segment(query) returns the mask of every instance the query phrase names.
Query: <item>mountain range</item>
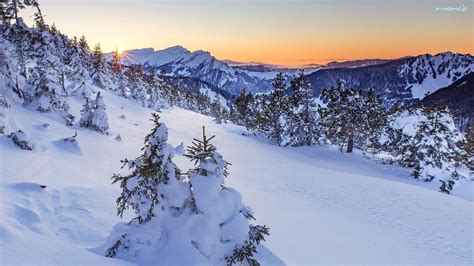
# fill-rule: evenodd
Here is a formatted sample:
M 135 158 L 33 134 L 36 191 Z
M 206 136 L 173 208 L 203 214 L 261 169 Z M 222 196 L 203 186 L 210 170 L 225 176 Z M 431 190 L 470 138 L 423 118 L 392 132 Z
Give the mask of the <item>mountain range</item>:
M 332 62 L 328 64 L 297 68 L 290 68 L 258 63 L 242 63 L 226 60 L 218 60 L 208 52 L 200 50 L 192 52 L 181 46 L 176 46 L 161 50 L 155 50 L 151 48 L 129 50 L 125 52 L 124 61 L 126 65 L 142 64 L 147 71 L 151 71 L 163 76 L 175 79 L 181 79 L 180 84 L 190 84 L 220 92 L 227 98 L 233 98 L 243 90 L 253 93 L 263 93 L 271 90 L 271 82 L 278 72 L 283 72 L 289 82 L 299 70 L 303 69 L 309 80 L 316 96 L 318 96 L 323 88 L 334 87 L 340 81 L 344 86 L 358 88 L 364 90 L 373 89 L 381 96 L 385 104 L 390 107 L 398 103 L 405 104 L 416 101 L 441 88 L 448 86 L 460 78 L 472 72 L 474 68 L 474 59 L 473 55 L 447 52 L 434 55 L 427 54 L 390 60 L 380 59 L 373 59 L 342 62 Z M 194 82 L 187 82 L 190 78 Z

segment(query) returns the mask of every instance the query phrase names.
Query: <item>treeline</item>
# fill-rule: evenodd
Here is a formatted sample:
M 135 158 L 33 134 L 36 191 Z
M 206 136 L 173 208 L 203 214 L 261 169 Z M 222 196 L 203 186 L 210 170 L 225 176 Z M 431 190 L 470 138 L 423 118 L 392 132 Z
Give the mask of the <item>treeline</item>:
M 37 8 L 34 17 L 35 27 L 28 27 L 18 15 L 18 11 L 26 6 L 18 1 L 1 2 L 0 8 L 2 15 L 1 36 L 1 44 L 2 48 L 0 56 L 3 63 L 0 71 L 7 88 L 14 92 L 9 98 L 30 108 L 43 112 L 53 112 L 62 117 L 68 126 L 72 125 L 76 119 L 69 111 L 68 97 L 82 95 L 87 102 L 90 89 L 94 86 L 111 91 L 120 96 L 137 101 L 144 106 L 157 110 L 171 106 L 175 106 L 207 114 L 226 112 L 224 106 L 215 99 L 200 93 L 199 89 L 184 89 L 167 82 L 154 73 L 147 73 L 141 65 L 131 66 L 122 65 L 123 56 L 117 52 L 113 53 L 112 58 L 108 58 L 102 53 L 100 44 L 95 45 L 91 50 L 84 36 L 70 38 L 58 30 L 54 25 L 50 26 L 45 23 L 37 1 L 32 1 L 27 5 L 32 5 Z
M 333 88 L 324 89 L 320 97 L 315 98 L 308 81 L 302 71 L 288 86 L 281 72 L 273 81 L 273 89 L 270 93 L 254 95 L 243 92 L 236 98 L 231 108 L 229 119 L 238 124 L 243 125 L 250 130 L 261 132 L 278 145 L 287 146 L 302 146 L 324 144 L 333 144 L 338 145 L 347 152 L 352 152 L 354 148 L 360 149 L 366 154 L 387 163 L 396 163 L 413 169 L 412 174 L 416 179 L 427 182 L 437 179 L 440 183 L 440 192 L 449 193 L 461 178 L 469 178 L 469 171 L 465 165 L 472 165 L 473 130 L 471 125 L 466 137 L 456 129 L 453 117 L 448 108 L 442 105 L 424 106 L 420 104 L 403 107 L 397 107 L 387 110 L 379 96 L 372 90 L 366 92 L 352 88 L 345 88 L 340 84 Z

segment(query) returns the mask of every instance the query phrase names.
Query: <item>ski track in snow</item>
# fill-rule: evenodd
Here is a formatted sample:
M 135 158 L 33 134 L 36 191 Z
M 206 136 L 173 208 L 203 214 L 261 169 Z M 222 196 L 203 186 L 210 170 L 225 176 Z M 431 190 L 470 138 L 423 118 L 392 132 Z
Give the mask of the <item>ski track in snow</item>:
M 177 145 L 182 142 L 186 145 L 201 134 L 203 124 L 209 134 L 216 134 L 215 143 L 219 151 L 231 164 L 227 184 L 242 192 L 244 202 L 254 209 L 258 224 L 269 225 L 271 235 L 264 244 L 288 264 L 349 263 L 424 263 L 473 264 L 473 210 L 472 195 L 473 183 L 469 182 L 452 196 L 436 192 L 438 184 L 422 183 L 413 180 L 409 175 L 409 170 L 394 166 L 377 164 L 356 154 L 343 154 L 333 147 L 284 148 L 269 144 L 266 139 L 247 134 L 244 128 L 230 124 L 216 125 L 211 118 L 180 109 L 163 110 L 162 117 L 169 129 L 170 144 Z M 105 258 L 86 250 L 102 244 L 114 224 L 120 220 L 115 214 L 115 200 L 119 191 L 117 185 L 109 185 L 113 173 L 120 172 L 120 159 L 133 158 L 140 153 L 144 137 L 151 129 L 150 110 L 103 91 L 112 135 L 104 136 L 86 129 L 66 127 L 53 117 L 14 106 L 12 111 L 18 127 L 35 137 L 38 149 L 32 152 L 17 149 L 5 136 L 0 137 L 1 157 L 0 163 L 1 197 L 0 213 L 6 218 L 0 221 L 0 263 L 71 263 L 116 264 L 125 262 Z M 77 129 L 80 151 L 74 151 L 57 140 L 73 135 Z M 178 156 L 175 161 L 183 171 L 192 166 L 184 157 Z M 72 112 L 77 116 L 83 102 L 75 98 L 71 103 Z M 47 121 L 51 126 L 47 131 L 38 126 Z M 122 143 L 113 139 L 119 132 L 122 138 Z M 38 189 L 39 184 L 49 185 L 46 189 Z M 31 250 L 27 255 L 20 252 L 25 249 Z M 125 119 L 118 118 L 124 113 Z

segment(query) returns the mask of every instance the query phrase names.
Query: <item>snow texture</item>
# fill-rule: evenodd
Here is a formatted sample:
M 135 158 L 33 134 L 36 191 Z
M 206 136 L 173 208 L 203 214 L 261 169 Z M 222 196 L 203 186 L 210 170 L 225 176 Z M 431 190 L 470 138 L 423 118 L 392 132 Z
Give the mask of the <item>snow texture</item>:
M 271 235 L 264 244 L 288 264 L 370 263 L 375 264 L 389 263 L 472 264 L 473 184 L 468 182 L 448 195 L 437 192 L 438 184 L 416 182 L 407 169 L 391 165 L 381 165 L 363 158 L 358 154 L 343 154 L 332 146 L 285 148 L 269 144 L 266 139 L 241 135 L 247 130 L 232 124 L 217 125 L 208 117 L 180 109 L 169 109 L 160 114 L 169 127 L 169 144 L 188 143 L 202 132 L 202 124 L 216 136 L 215 143 L 230 162 L 231 177 L 225 182 L 240 191 L 248 204 L 252 206 L 259 222 L 271 227 Z M 24 151 L 16 148 L 6 136 L 0 136 L 1 208 L 0 234 L 1 264 L 127 264 L 122 260 L 106 258 L 95 248 L 92 253 L 90 248 L 104 245 L 111 228 L 120 220 L 115 214 L 115 200 L 119 191 L 110 185 L 110 177 L 121 167 L 120 160 L 126 157 L 135 157 L 152 125 L 148 119 L 152 110 L 144 108 L 138 104 L 103 91 L 112 136 L 101 135 L 85 129 L 78 129 L 82 154 L 70 153 L 56 147 L 53 141 L 74 135 L 75 129 L 69 128 L 53 117 L 12 104 L 11 109 L 17 125 L 37 138 L 47 149 L 43 151 Z M 164 253 L 168 256 L 158 264 L 182 264 L 205 263 L 201 254 L 192 246 L 178 246 L 186 240 L 199 239 L 202 228 L 187 236 L 191 228 L 183 221 L 177 220 L 168 224 L 182 229 L 174 234 L 153 240 L 152 245 L 167 239 L 167 248 L 142 261 L 155 263 Z M 259 247 L 257 255 L 263 265 L 277 265 L 283 263 L 264 247 Z M 235 220 L 224 226 L 222 232 L 224 239 L 239 231 L 242 221 Z M 72 98 L 70 103 L 72 114 L 78 115 L 83 103 L 81 99 Z M 177 155 L 176 161 L 183 170 L 191 167 L 187 159 Z M 113 138 L 119 131 L 124 140 L 119 143 Z M 36 125 L 51 124 L 47 132 Z M 125 111 L 129 119 L 125 120 L 118 118 Z M 210 248 L 204 244 L 200 248 L 205 253 Z M 45 184 L 48 188 L 40 189 L 39 184 Z M 234 198 L 236 193 L 228 192 Z M 232 234 L 227 228 L 233 227 Z M 139 127 L 133 125 L 137 120 Z

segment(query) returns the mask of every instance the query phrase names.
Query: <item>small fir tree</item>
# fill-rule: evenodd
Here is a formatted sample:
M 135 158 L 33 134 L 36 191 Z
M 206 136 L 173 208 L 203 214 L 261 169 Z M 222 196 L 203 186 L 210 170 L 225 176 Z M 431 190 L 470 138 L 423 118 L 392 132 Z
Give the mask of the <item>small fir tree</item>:
M 142 148 L 143 154 L 133 160 L 122 160 L 123 167 L 127 166 L 131 173 L 127 175 L 114 174 L 112 178 L 113 183 L 119 183 L 122 191 L 116 202 L 118 207 L 117 213 L 121 218 L 127 209 L 132 209 L 136 216 L 127 224 L 125 229 L 128 233 L 118 233 L 116 238 L 111 246 L 107 251 L 107 257 L 113 257 L 125 253 L 135 245 L 140 246 L 144 241 L 143 237 L 153 238 L 153 236 L 144 236 L 139 234 L 139 230 L 146 228 L 146 224 L 154 217 L 158 215 L 167 215 L 163 212 L 169 211 L 168 207 L 178 208 L 182 207 L 186 194 L 180 201 L 172 197 L 180 197 L 171 193 L 179 178 L 180 172 L 172 160 L 174 153 L 174 148 L 167 143 L 168 135 L 168 130 L 165 124 L 159 122 L 159 115 L 154 113 L 151 120 L 155 125 L 151 132 L 145 137 L 145 146 Z
M 89 128 L 94 130 L 102 134 L 109 135 L 109 130 L 108 117 L 107 117 L 105 104 L 102 95 L 98 91 L 96 98 L 91 101 L 89 97 L 85 97 L 86 101 L 81 111 L 80 126 L 85 128 Z
M 235 190 L 228 188 L 224 185 L 224 180 L 229 174 L 227 167 L 229 164 L 217 150 L 217 148 L 210 142 L 215 136 L 207 137 L 203 126 L 203 132 L 202 139 L 194 139 L 193 144 L 187 148 L 186 156 L 193 162 L 196 167 L 189 172 L 189 176 L 196 212 L 203 213 L 211 217 L 215 215 L 222 216 L 223 210 L 213 203 L 219 199 L 221 194 L 227 194 L 226 199 L 232 195 L 236 196 L 235 201 L 232 205 L 238 204 L 241 199 Z M 248 220 L 254 219 L 252 211 L 247 206 L 242 206 L 235 215 L 231 209 L 226 211 L 226 215 L 222 218 L 226 219 L 223 223 L 213 222 L 213 226 L 219 226 L 221 232 L 220 241 L 229 242 L 233 243 L 234 247 L 225 258 L 227 264 L 231 265 L 236 264 L 247 263 L 250 265 L 259 265 L 254 256 L 256 252 L 256 246 L 263 240 L 265 235 L 269 235 L 269 229 L 264 226 L 257 226 L 249 225 Z M 230 236 L 225 232 L 246 232 L 245 234 L 236 237 L 234 233 Z M 203 245 L 200 250 L 205 255 L 208 251 Z

